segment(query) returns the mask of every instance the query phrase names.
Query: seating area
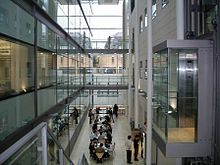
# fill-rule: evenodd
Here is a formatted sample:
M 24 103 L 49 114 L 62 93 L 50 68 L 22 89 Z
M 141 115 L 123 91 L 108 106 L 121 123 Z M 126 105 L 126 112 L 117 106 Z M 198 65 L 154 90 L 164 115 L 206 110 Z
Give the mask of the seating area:
M 115 149 L 115 146 L 116 144 L 112 142 L 112 120 L 110 111 L 109 107 L 103 108 L 98 107 L 92 110 L 94 111 L 91 112 L 96 113 L 93 115 L 93 119 L 90 136 L 90 143 L 89 145 L 90 157 L 98 163 L 102 163 L 104 161 L 102 160 L 108 159 L 111 155 L 112 157 Z

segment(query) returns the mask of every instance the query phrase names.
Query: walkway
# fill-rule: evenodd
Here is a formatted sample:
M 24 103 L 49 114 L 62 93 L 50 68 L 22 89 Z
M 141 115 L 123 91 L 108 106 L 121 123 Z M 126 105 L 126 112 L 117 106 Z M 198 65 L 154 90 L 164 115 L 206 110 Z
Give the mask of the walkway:
M 112 136 L 113 136 L 113 140 L 116 144 L 115 153 L 108 159 L 103 161 L 102 165 L 126 165 L 126 159 L 125 142 L 125 138 L 126 140 L 128 134 L 131 134 L 131 132 L 127 118 L 123 115 L 119 115 L 112 127 L 113 131 Z M 96 161 L 91 158 L 90 160 L 89 151 L 89 143 L 90 127 L 89 123 L 88 118 L 87 118 L 85 123 L 78 138 L 72 153 L 71 156 L 72 161 L 76 164 L 79 159 L 81 154 L 84 152 L 87 158 L 90 163 L 90 165 L 95 165 Z M 132 160 L 134 165 L 143 165 L 144 161 L 139 157 L 139 161 L 133 161 L 133 157 Z

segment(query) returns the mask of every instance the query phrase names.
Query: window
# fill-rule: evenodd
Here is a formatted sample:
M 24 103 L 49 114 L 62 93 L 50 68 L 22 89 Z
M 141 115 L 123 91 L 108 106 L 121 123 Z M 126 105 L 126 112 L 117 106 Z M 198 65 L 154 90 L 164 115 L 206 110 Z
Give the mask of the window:
M 112 56 L 112 64 L 114 64 L 114 56 Z
M 161 0 L 161 3 L 163 9 L 167 4 L 168 4 L 169 0 Z
M 147 60 L 145 60 L 145 79 L 147 79 Z
M 139 31 L 140 33 L 143 32 L 143 20 L 142 16 L 140 16 L 139 23 Z
M 81 59 L 81 63 L 84 63 L 84 57 L 82 55 Z
M 63 63 L 63 57 L 60 57 L 60 62 L 62 66 Z
M 152 18 L 153 20 L 156 16 L 156 0 L 152 0 Z
M 131 13 L 132 13 L 135 6 L 135 0 L 131 0 Z
M 142 77 L 143 67 L 143 63 L 144 62 L 140 61 L 140 65 L 139 74 L 141 80 L 143 76 Z
M 147 23 L 148 19 L 147 12 L 147 8 L 145 8 L 145 15 L 144 26 L 147 27 L 148 21 Z
M 34 65 L 34 60 L 33 56 L 34 48 L 31 46 L 26 45 L 18 42 L 14 43 L 15 42 L 8 41 L 2 38 L 0 38 L 0 98 L 6 97 L 17 94 L 20 92 L 25 92 L 29 90 L 31 90 L 34 85 L 34 75 L 33 71 Z

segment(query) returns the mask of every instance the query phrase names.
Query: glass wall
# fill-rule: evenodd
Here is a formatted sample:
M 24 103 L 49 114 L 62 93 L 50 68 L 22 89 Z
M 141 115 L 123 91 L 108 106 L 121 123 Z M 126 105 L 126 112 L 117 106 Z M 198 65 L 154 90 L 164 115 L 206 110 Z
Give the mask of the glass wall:
M 29 43 L 33 44 L 34 42 L 34 18 L 19 7 L 12 2 L 11 0 L 8 0 L 3 3 L 0 3 L 0 31 L 1 33 L 9 36 L 23 41 Z
M 217 1 L 215 0 L 205 1 L 207 0 L 202 0 L 198 1 L 191 1 L 191 3 L 187 8 L 190 19 L 187 20 L 187 22 L 190 27 L 189 31 L 187 33 L 187 38 L 194 38 L 205 34 L 212 33 L 216 27 L 217 25 L 216 21 L 217 17 Z M 197 10 L 194 9 L 197 8 Z M 189 9 L 191 10 L 188 10 Z
M 33 74 L 34 68 L 33 47 L 31 46 L 22 44 L 18 42 L 16 43 L 7 40 L 3 38 L 0 38 L 0 99 L 9 96 L 14 95 L 32 90 L 34 85 L 34 72 Z
M 153 88 L 154 92 L 153 97 L 153 116 L 154 128 L 157 132 L 167 143 L 186 142 L 196 142 L 197 123 L 198 99 L 198 91 L 197 87 L 198 79 L 197 54 L 197 49 L 165 49 L 165 50 L 158 52 L 153 55 Z
M 37 118 L 67 97 L 80 89 L 85 79 L 83 67 L 90 67 L 88 55 L 80 53 L 81 48 L 72 41 L 67 39 L 68 35 L 61 30 L 59 35 L 52 30 L 48 28 L 51 20 L 45 21 L 43 25 L 38 19 L 38 15 L 34 18 L 24 10 L 25 4 L 22 9 L 10 0 L 0 4 L 0 108 L 0 142 L 17 129 L 23 126 Z M 65 10 L 63 15 L 68 16 L 68 12 L 69 8 L 68 4 L 62 3 L 55 0 L 36 0 L 37 4 L 55 21 L 54 24 L 60 20 L 56 18 L 61 8 Z M 79 109 L 80 115 L 88 108 L 90 99 L 88 95 L 84 101 L 80 96 L 73 104 Z M 71 117 L 69 116 L 71 109 L 67 106 L 64 110 L 60 110 L 59 116 L 63 118 L 64 123 L 70 125 Z M 79 32 L 83 34 L 80 28 L 83 26 L 84 17 L 74 20 L 74 23 L 71 24 L 72 28 L 78 28 Z M 70 4 L 78 10 L 71 10 L 73 16 L 78 14 L 82 15 L 82 12 L 77 4 Z M 36 28 L 36 37 L 33 29 Z M 65 29 L 69 29 L 69 24 Z M 37 39 L 35 44 L 33 39 Z M 56 123 L 49 125 L 58 125 Z M 56 133 L 57 137 L 61 135 Z M 55 25 L 53 28 L 57 30 Z M 59 121 L 57 116 L 56 121 Z M 85 31 L 89 29 L 86 27 Z

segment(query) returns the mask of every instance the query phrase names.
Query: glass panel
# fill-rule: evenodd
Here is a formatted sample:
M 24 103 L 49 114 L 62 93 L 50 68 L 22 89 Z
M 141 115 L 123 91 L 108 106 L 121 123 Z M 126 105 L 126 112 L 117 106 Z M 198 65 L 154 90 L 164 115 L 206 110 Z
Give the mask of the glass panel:
M 166 49 L 162 51 L 154 54 L 153 57 L 153 92 L 154 90 L 153 97 L 153 122 L 154 122 L 153 126 L 154 128 L 161 137 L 166 141 L 167 135 L 167 116 L 166 114 L 168 110 L 168 49 Z
M 123 90 L 108 90 L 110 91 L 104 90 L 94 90 L 93 96 L 92 96 L 94 100 L 94 104 L 96 104 L 93 106 L 98 106 L 103 105 L 101 106 L 111 107 L 115 104 L 116 104 L 120 107 L 121 105 L 123 109 L 124 105 L 126 105 L 125 100 L 125 99 L 127 96 L 127 91 Z
M 2 33 L 20 40 L 26 41 L 27 42 L 33 44 L 34 40 L 34 18 L 31 16 L 18 6 L 16 5 L 11 1 L 4 1 L 4 3 L 0 3 L 0 33 Z
M 56 86 L 50 86 L 52 87 L 48 87 L 43 89 L 38 90 L 38 115 L 40 115 L 47 111 L 48 110 L 55 105 L 56 105 Z
M 184 142 L 195 142 L 197 137 L 196 132 L 197 125 L 198 97 L 198 90 L 197 86 L 198 84 L 197 49 L 169 49 L 169 56 L 167 56 L 167 49 L 153 55 L 153 86 L 154 90 L 153 97 L 153 126 L 155 130 L 164 140 L 169 143 Z
M 71 114 L 68 110 L 68 107 L 66 107 L 63 111 L 58 114 L 58 115 L 51 119 L 52 122 L 51 125 L 53 133 L 57 138 L 59 141 L 62 147 L 62 148 L 66 149 L 67 146 L 69 142 L 69 126 L 72 126 L 68 124 L 70 124 L 70 118 L 72 115 L 72 111 Z
M 46 11 L 49 16 L 55 21 L 56 21 L 57 11 L 57 5 L 59 1 L 55 0 L 35 0 L 38 5 L 45 11 Z
M 38 71 L 37 72 L 38 76 L 37 80 L 38 88 L 54 85 L 56 82 L 56 57 L 55 53 L 50 52 L 42 51 L 39 50 L 37 53 L 37 67 Z
M 57 103 L 68 96 L 68 90 L 67 86 L 69 82 L 69 66 L 68 49 L 68 44 L 63 38 L 59 37 L 57 39 L 58 43 L 57 58 Z
M 48 164 L 51 165 L 56 165 L 60 163 L 59 160 L 59 147 L 54 141 L 48 132 L 47 135 L 48 147 L 47 145 L 48 153 Z
M 14 97 L 6 100 L 2 100 L 0 103 L 0 141 L 2 141 L 10 134 L 20 127 L 26 124 L 33 119 L 34 119 L 35 114 L 34 109 L 34 93 L 27 93 L 29 94 L 24 94 L 20 96 Z
M 0 40 L 0 98 L 5 97 L 32 90 L 32 89 L 34 85 L 34 80 L 33 69 L 34 65 L 33 58 L 34 60 L 33 53 L 33 47 L 26 45 L 22 45 L 1 39 Z
M 41 89 L 39 90 L 38 91 L 38 115 L 42 114 L 43 113 L 56 104 L 56 54 L 51 52 L 44 51 L 40 51 L 40 49 L 37 53 L 37 76 L 38 74 L 37 79 L 38 89 Z
M 36 135 L 23 146 L 13 155 L 7 160 L 3 163 L 3 165 L 16 164 L 36 164 L 41 165 L 42 163 L 42 150 L 39 150 L 39 148 L 42 148 L 42 145 L 40 133 L 37 135 Z
M 56 48 L 56 34 L 45 25 L 38 21 L 38 26 L 37 31 L 38 29 L 38 35 L 37 40 L 38 38 L 37 44 L 38 46 L 48 50 L 53 51 L 55 52 Z

